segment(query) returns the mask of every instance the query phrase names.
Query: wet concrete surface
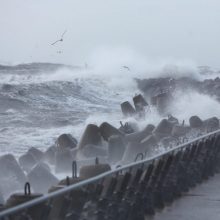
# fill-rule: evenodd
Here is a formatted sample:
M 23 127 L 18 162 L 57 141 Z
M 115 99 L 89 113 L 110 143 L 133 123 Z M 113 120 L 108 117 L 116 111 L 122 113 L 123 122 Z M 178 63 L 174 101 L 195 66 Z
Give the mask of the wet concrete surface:
M 174 202 L 170 206 L 166 206 L 162 211 L 156 211 L 156 214 L 152 217 L 146 216 L 144 220 L 215 220 L 220 219 L 220 174 L 216 174 L 215 176 L 206 181 L 192 189 Z

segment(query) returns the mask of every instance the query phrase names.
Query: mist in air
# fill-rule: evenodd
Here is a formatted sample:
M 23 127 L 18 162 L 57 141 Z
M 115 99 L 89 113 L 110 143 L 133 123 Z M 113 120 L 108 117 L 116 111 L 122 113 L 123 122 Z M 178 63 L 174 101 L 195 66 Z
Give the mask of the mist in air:
M 218 59 L 220 50 L 218 40 L 220 36 L 220 32 L 218 26 L 220 20 L 219 11 L 220 3 L 216 0 L 206 1 L 192 0 L 194 1 L 187 0 L 183 2 L 172 0 L 165 1 L 159 0 L 153 1 L 149 0 L 127 1 L 123 0 L 119 1 L 114 0 L 106 2 L 100 0 L 88 1 L 90 0 L 76 1 L 66 0 L 65 2 L 57 0 L 41 0 L 37 1 L 17 0 L 11 0 L 7 1 L 1 0 L 0 14 L 1 34 L 0 48 L 2 52 L 0 56 L 0 62 L 12 64 L 24 62 L 49 62 L 62 63 L 76 65 L 83 65 L 88 62 L 91 55 L 104 48 L 110 49 L 108 61 L 112 56 L 111 50 L 125 50 L 132 51 L 144 57 L 145 61 L 152 61 L 156 63 L 165 60 L 176 60 L 192 62 L 198 65 L 209 65 L 213 67 L 219 67 L 219 63 Z M 65 30 L 64 41 L 52 46 L 53 42 L 59 39 Z
M 109 1 L 69 0 L 62 1 L 58 0 L 0 0 L 0 31 L 1 35 L 0 46 L 0 119 L 1 123 L 0 132 L 0 156 L 7 154 L 13 154 L 24 179 L 18 183 L 23 187 L 23 181 L 39 161 L 29 170 L 25 170 L 20 160 L 33 147 L 41 151 L 42 155 L 49 149 L 57 150 L 58 137 L 63 134 L 70 134 L 76 143 L 71 151 L 72 160 L 81 160 L 82 153 L 79 148 L 82 135 L 89 123 L 99 126 L 104 122 L 108 122 L 117 129 L 127 122 L 135 127 L 133 133 L 141 131 L 149 124 L 156 126 L 163 119 L 171 115 L 179 120 L 180 126 L 189 129 L 189 118 L 195 114 L 203 121 L 216 116 L 219 123 L 220 93 L 220 68 L 219 64 L 220 46 L 218 42 L 220 38 L 220 17 L 219 12 L 220 2 L 216 0 L 187 0 L 183 1 L 171 0 L 113 0 Z M 126 117 L 121 110 L 121 103 L 128 101 L 134 108 L 133 97 L 138 94 L 142 94 L 149 107 L 144 117 L 140 119 L 137 115 Z M 153 103 L 152 99 L 164 93 L 171 93 L 172 101 L 168 103 L 168 110 L 161 113 Z M 0 185 L 3 189 L 5 199 L 10 193 L 19 189 L 16 184 L 4 188 L 14 175 L 13 171 Z M 102 147 L 103 158 L 108 160 L 108 141 L 102 139 L 101 144 L 95 147 Z M 53 173 L 55 182 L 59 176 L 55 171 L 57 166 L 54 154 L 53 163 L 47 161 Z M 133 161 L 123 160 L 124 164 Z M 184 120 L 185 125 L 180 125 Z

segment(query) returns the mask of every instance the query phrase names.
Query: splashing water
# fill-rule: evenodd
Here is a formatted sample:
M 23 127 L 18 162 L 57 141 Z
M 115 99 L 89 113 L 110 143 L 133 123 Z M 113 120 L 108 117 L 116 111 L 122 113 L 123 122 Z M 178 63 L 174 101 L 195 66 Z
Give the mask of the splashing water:
M 88 69 L 72 68 L 62 68 L 52 72 L 42 71 L 38 72 L 31 70 L 31 63 L 28 67 L 28 72 L 23 64 L 23 69 L 18 72 L 14 71 L 8 71 L 0 72 L 1 79 L 0 88 L 0 117 L 1 123 L 0 136 L 1 140 L 0 144 L 1 154 L 12 151 L 17 155 L 21 154 L 31 147 L 36 147 L 44 151 L 48 147 L 53 144 L 56 138 L 63 133 L 70 133 L 74 136 L 79 139 L 87 123 L 101 124 L 105 120 L 119 128 L 119 121 L 135 121 L 135 119 L 123 119 L 120 108 L 120 104 L 124 101 L 132 101 L 132 97 L 139 92 L 134 78 L 144 79 L 145 78 L 165 76 L 190 76 L 199 80 L 202 80 L 192 63 L 182 62 L 177 62 L 174 64 L 168 64 L 171 62 L 162 62 L 156 66 L 153 62 L 148 62 L 144 59 L 130 51 L 111 51 L 107 56 L 103 50 L 96 51 L 96 56 L 91 56 L 90 61 L 90 66 Z M 197 114 L 203 118 L 214 116 L 218 116 L 219 103 L 207 96 L 191 91 L 184 94 L 178 93 L 174 96 L 176 100 L 172 107 L 172 114 L 182 119 L 188 119 L 192 114 Z M 144 120 L 138 122 L 139 126 L 142 127 L 149 123 L 157 124 L 162 117 L 152 108 Z M 123 68 L 124 65 L 129 66 L 130 70 Z

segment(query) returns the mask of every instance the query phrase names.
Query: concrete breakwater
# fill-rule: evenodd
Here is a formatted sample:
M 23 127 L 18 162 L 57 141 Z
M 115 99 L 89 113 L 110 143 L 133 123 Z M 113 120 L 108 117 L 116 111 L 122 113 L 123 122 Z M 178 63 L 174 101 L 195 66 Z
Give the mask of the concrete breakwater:
M 128 122 L 117 128 L 107 122 L 103 122 L 100 126 L 93 124 L 88 124 L 78 142 L 71 134 L 63 134 L 58 137 L 54 145 L 43 152 L 35 148 L 31 148 L 17 159 L 11 154 L 5 155 L 0 158 L 0 164 L 1 184 L 0 182 L 2 210 L 6 210 L 33 199 L 40 197 L 44 197 L 43 194 L 56 192 L 66 188 L 71 185 L 88 180 L 103 173 L 107 173 L 131 163 L 137 160 L 144 160 L 153 156 L 156 154 L 166 152 L 194 138 L 219 129 L 219 119 L 214 117 L 203 120 L 195 115 L 190 117 L 188 122 L 181 122 L 171 114 L 155 125 L 151 124 L 147 124 L 144 129 L 138 130 L 135 124 Z M 79 212 L 81 216 L 88 214 L 84 209 L 87 202 L 83 197 L 90 197 L 87 195 L 97 190 L 102 194 L 94 195 L 98 200 L 101 195 L 105 195 L 109 189 L 108 187 L 115 187 L 111 193 L 123 190 L 130 184 L 131 175 L 123 172 L 119 176 L 120 181 L 118 183 L 118 177 L 114 180 L 108 179 L 107 183 L 102 183 L 99 189 L 96 189 L 96 184 L 90 186 L 85 192 L 81 190 L 74 191 L 72 196 L 77 200 L 73 202 L 78 209 L 73 212 Z M 128 109 L 133 108 L 132 112 L 121 104 L 123 115 L 128 116 L 136 117 L 140 120 L 147 116 L 147 109 L 149 105 L 142 95 L 136 95 L 133 99 L 134 107 L 130 104 Z M 64 219 L 59 217 L 63 212 L 62 217 L 66 212 L 62 205 L 66 203 L 66 199 L 61 195 L 58 200 L 53 201 L 54 207 L 60 206 L 60 209 L 55 208 L 46 219 Z M 139 184 L 140 178 L 146 178 L 142 175 L 149 171 L 143 170 L 137 175 L 135 184 Z M 155 167 L 162 166 L 158 164 L 153 168 L 155 177 L 160 174 L 160 168 Z M 65 179 L 61 180 L 56 177 L 60 173 L 64 173 L 68 175 Z M 22 190 L 25 184 L 25 194 L 17 194 L 16 192 Z M 88 208 L 92 210 L 95 206 L 91 201 L 92 206 Z M 168 103 L 166 98 L 163 104 L 167 105 Z M 206 155 L 206 150 L 203 151 L 202 156 Z M 38 215 L 33 219 L 41 219 Z M 205 149 L 207 148 L 207 144 L 203 144 Z M 31 215 L 36 212 L 31 210 Z M 164 164 L 169 163 L 164 160 Z M 168 160 L 174 161 L 173 158 Z M 171 172 L 171 175 L 176 174 Z M 178 159 L 183 157 L 184 154 Z
M 100 173 L 96 176 L 88 179 L 76 175 L 76 169 L 73 173 L 72 178 L 67 178 L 65 183 L 61 183 L 51 188 L 48 195 L 31 194 L 29 185 L 26 183 L 25 194 L 16 194 L 8 201 L 12 204 L 17 198 L 17 202 L 29 202 L 14 207 L 14 208 L 3 210 L 0 214 L 1 219 L 8 217 L 11 219 L 90 219 L 143 219 L 147 216 L 152 215 L 158 210 L 163 208 L 172 202 L 193 187 L 212 176 L 219 171 L 220 141 L 219 130 L 195 139 L 193 141 L 183 144 L 168 151 L 151 158 L 143 160 L 121 167 L 111 170 L 105 164 L 99 164 L 97 160 L 95 165 L 91 166 L 90 169 L 102 167 L 104 173 Z M 73 166 L 73 170 L 77 167 Z

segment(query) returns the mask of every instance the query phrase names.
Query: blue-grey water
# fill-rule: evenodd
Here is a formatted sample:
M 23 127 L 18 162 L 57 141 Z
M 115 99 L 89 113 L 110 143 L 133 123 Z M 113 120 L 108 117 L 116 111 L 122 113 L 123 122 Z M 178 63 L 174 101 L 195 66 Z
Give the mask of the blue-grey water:
M 36 147 L 43 150 L 52 145 L 57 137 L 62 133 L 67 132 L 79 138 L 86 124 L 90 122 L 97 123 L 101 120 L 111 120 L 116 121 L 121 117 L 120 108 L 120 102 L 128 95 L 125 90 L 110 89 L 109 81 L 100 76 L 95 77 L 88 70 L 84 70 L 77 68 L 61 66 L 50 66 L 51 64 L 31 64 L 17 66 L 12 68 L 0 67 L 0 153 L 13 152 L 16 156 L 24 152 L 30 147 Z
M 106 73 L 104 70 L 98 73 L 93 70 L 54 64 L 33 63 L 14 66 L 0 66 L 0 155 L 9 152 L 17 156 L 23 153 L 30 147 L 36 147 L 44 151 L 47 148 L 52 145 L 58 136 L 63 133 L 70 133 L 78 139 L 85 128 L 86 124 L 91 123 L 99 124 L 104 121 L 107 121 L 119 127 L 119 121 L 123 119 L 120 108 L 120 103 L 127 100 L 131 100 L 132 96 L 139 91 L 134 79 L 136 72 L 132 75 L 125 69 L 120 69 L 114 70 L 113 74 Z M 195 112 L 204 119 L 214 115 L 219 117 L 219 104 L 216 100 L 193 91 L 189 93 L 177 93 L 177 100 L 173 109 L 174 114 L 181 119 L 186 119 Z M 145 126 L 148 122 L 157 123 L 161 117 L 152 110 L 143 121 L 137 122 L 141 125 Z M 148 74 L 143 73 L 142 78 L 148 78 Z

